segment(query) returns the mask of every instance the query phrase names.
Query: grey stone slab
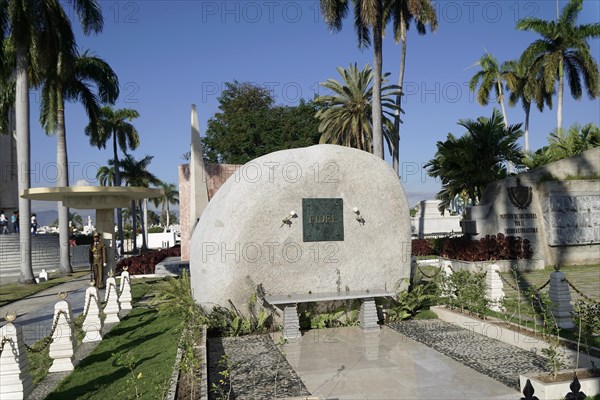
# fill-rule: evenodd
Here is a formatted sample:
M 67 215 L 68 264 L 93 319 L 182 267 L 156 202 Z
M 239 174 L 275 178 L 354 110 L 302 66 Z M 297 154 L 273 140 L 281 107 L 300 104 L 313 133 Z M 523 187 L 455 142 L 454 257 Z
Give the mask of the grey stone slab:
M 362 299 L 378 297 L 395 297 L 396 293 L 383 290 L 374 290 L 372 291 L 347 291 L 323 293 L 289 294 L 289 295 L 265 296 L 265 300 L 270 304 L 275 305 L 293 304 L 297 303 L 312 302 L 337 301 L 341 300 Z
M 520 397 L 518 392 L 448 357 L 385 326 L 379 331 L 364 331 L 357 327 L 352 327 L 309 331 L 299 341 L 285 344 L 282 349 L 283 353 L 294 368 L 311 394 L 322 399 L 425 399 L 429 400 L 472 399 L 516 399 Z M 280 334 L 271 335 L 275 343 L 279 342 Z

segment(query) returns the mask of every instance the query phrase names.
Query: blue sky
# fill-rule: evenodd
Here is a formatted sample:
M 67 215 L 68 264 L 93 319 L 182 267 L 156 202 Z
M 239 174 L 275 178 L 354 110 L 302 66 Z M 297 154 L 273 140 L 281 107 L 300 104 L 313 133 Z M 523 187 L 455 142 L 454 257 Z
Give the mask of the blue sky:
M 141 145 L 133 154 L 138 158 L 154 155 L 150 170 L 163 180 L 177 184 L 177 165 L 183 162 L 181 155 L 190 149 L 190 105 L 197 104 L 202 133 L 208 120 L 217 111 L 219 94 L 225 82 L 236 80 L 253 82 L 271 88 L 278 104 L 293 105 L 301 98 L 310 98 L 323 92 L 318 83 L 330 78 L 339 79 L 336 68 L 357 62 L 360 67 L 372 62 L 372 49 L 359 50 L 351 19 L 345 19 L 342 32 L 330 33 L 319 14 L 318 1 L 171 1 L 154 0 L 116 1 L 101 1 L 105 22 L 104 32 L 87 38 L 78 31 L 79 50 L 89 49 L 109 62 L 120 78 L 121 96 L 115 107 L 137 109 L 141 115 L 134 123 L 140 133 Z M 409 32 L 404 108 L 400 154 L 404 187 L 411 205 L 422 199 L 432 198 L 440 185 L 419 167 L 435 155 L 435 142 L 444 139 L 449 131 L 459 135 L 464 132 L 456 124 L 459 119 L 491 115 L 493 105 L 481 107 L 468 89 L 468 81 L 478 70 L 472 65 L 488 50 L 501 62 L 518 57 L 538 35 L 514 30 L 516 22 L 527 15 L 550 20 L 556 16 L 555 0 L 529 1 L 461 1 L 435 0 L 439 23 L 438 32 L 419 37 L 414 30 Z M 67 138 L 72 183 L 85 179 L 96 186 L 95 170 L 112 156 L 110 148 L 103 150 L 92 148 L 83 133 L 87 120 L 81 104 L 71 104 L 66 107 Z M 31 94 L 32 129 L 31 134 L 32 186 L 53 186 L 56 180 L 55 155 L 56 139 L 46 136 L 38 124 L 39 96 L 34 90 Z M 600 100 L 573 101 L 568 91 L 565 95 L 563 125 L 567 127 L 576 122 L 600 124 Z M 531 114 L 530 142 L 533 150 L 546 144 L 546 136 L 556 125 L 556 114 L 554 109 L 540 113 L 536 110 Z M 391 82 L 397 83 L 400 49 L 389 32 L 384 41 L 384 72 L 391 72 Z M 600 22 L 600 0 L 586 0 L 578 23 Z M 521 106 L 507 109 L 509 123 L 523 122 L 524 116 Z M 600 61 L 600 40 L 590 42 L 595 60 Z M 50 208 L 45 204 L 39 204 L 36 209 Z M 559 0 L 560 8 L 567 2 Z

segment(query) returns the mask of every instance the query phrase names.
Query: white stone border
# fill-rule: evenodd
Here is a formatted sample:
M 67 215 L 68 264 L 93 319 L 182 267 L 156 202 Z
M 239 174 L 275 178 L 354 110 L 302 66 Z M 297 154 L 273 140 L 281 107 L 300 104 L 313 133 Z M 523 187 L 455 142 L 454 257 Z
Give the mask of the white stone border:
M 539 270 L 543 270 L 545 267 L 545 261 L 541 259 L 529 259 L 505 260 L 469 261 L 458 260 L 439 257 L 439 265 L 443 265 L 444 261 L 449 261 L 455 271 L 459 271 L 464 270 L 472 272 L 477 272 L 485 270 L 489 264 L 498 264 L 500 273 L 510 272 L 512 267 L 515 267 L 520 272 Z

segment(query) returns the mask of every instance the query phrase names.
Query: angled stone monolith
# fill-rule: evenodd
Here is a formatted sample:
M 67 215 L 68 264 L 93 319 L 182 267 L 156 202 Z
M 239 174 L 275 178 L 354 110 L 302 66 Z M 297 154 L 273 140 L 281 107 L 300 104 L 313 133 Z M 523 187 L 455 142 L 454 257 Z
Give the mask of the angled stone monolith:
M 200 136 L 198 117 L 195 103 L 193 103 L 191 113 L 191 145 L 190 168 L 191 193 L 190 216 L 190 236 L 208 203 L 208 192 L 206 182 L 206 173 L 204 163 L 202 144 Z
M 34 388 L 31 377 L 28 372 L 29 362 L 21 327 L 16 326 L 12 323 L 16 317 L 16 313 L 6 314 L 5 318 L 8 323 L 0 328 L 0 343 L 2 343 L 2 348 L 0 356 L 0 399 L 22 399 L 27 398 Z
M 132 310 L 131 299 L 132 301 L 130 282 L 130 277 L 129 273 L 125 267 L 121 274 L 120 289 L 120 295 L 118 299 L 120 305 L 120 309 L 125 310 Z
M 103 311 L 106 316 L 104 323 L 106 324 L 113 323 L 117 323 L 121 320 L 118 315 L 120 309 L 118 301 L 118 295 L 116 286 L 116 282 L 114 277 L 111 272 L 110 276 L 106 282 L 106 303 L 105 307 Z
M 52 335 L 52 342 L 50 345 L 49 354 L 50 358 L 54 360 L 48 372 L 55 372 L 72 371 L 74 368 L 73 360 L 75 339 L 74 335 L 72 315 L 70 304 L 65 300 L 67 296 L 66 291 L 59 293 L 60 302 L 56 302 L 53 322 L 56 321 L 56 325 Z
M 85 333 L 85 336 L 82 342 L 93 342 L 102 340 L 101 329 L 102 331 L 102 323 L 99 314 L 100 310 L 99 305 L 99 295 L 98 290 L 94 285 L 94 281 L 90 282 L 91 286 L 86 291 L 85 298 L 84 311 L 88 310 L 82 325 L 82 329 Z

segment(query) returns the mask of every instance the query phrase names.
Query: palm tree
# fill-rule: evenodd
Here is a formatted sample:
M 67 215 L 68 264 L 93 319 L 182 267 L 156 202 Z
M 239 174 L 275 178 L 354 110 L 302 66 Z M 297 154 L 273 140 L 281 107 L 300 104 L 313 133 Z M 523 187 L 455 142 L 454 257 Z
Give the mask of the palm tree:
M 442 214 L 456 196 L 466 196 L 474 204 L 478 204 L 485 188 L 489 183 L 507 176 L 507 163 L 519 164 L 523 155 L 517 142 L 522 135 L 521 124 L 505 126 L 498 110 L 494 109 L 491 118 L 480 117 L 476 121 L 470 120 L 460 120 L 458 124 L 468 130 L 460 139 L 449 133 L 446 142 L 437 141 L 437 151 L 433 159 L 424 166 L 431 177 L 440 178 L 442 185 L 442 189 L 435 197 L 441 201 L 439 208 Z
M 147 170 L 147 168 L 154 156 L 146 156 L 140 160 L 137 160 L 132 156 L 127 153 L 121 164 L 122 171 L 121 172 L 127 186 L 137 186 L 148 187 L 151 185 L 159 185 L 160 181 L 156 176 Z M 137 250 L 137 241 L 136 234 L 137 230 L 136 205 L 136 201 L 132 200 L 131 204 L 132 208 L 133 222 L 133 249 L 135 253 Z M 145 234 L 142 234 L 142 251 L 146 251 L 146 239 Z M 145 232 L 144 218 L 141 218 L 142 232 Z M 139 203 L 140 211 L 142 208 L 142 201 L 140 198 Z
M 165 215 L 166 221 L 164 229 L 165 233 L 170 225 L 170 204 L 179 204 L 179 192 L 175 184 L 160 181 L 159 186 L 163 191 L 163 196 L 161 197 L 152 199 L 153 204 L 157 207 L 161 204 L 162 206 L 162 210 L 161 214 Z
M 532 70 L 529 65 L 527 65 L 523 59 L 518 62 L 514 61 L 509 61 L 509 71 L 506 76 L 507 88 L 510 92 L 508 104 L 512 107 L 521 101 L 522 106 L 525 113 L 524 132 L 524 139 L 525 145 L 523 150 L 527 153 L 529 150 L 529 120 L 532 101 L 534 102 L 541 113 L 546 105 L 552 109 L 552 93 L 546 91 L 546 88 L 539 76 L 539 71 Z
M 321 135 L 320 143 L 333 143 L 353 147 L 370 152 L 374 149 L 373 141 L 374 135 L 373 131 L 372 106 L 373 89 L 375 85 L 371 85 L 373 78 L 371 67 L 367 65 L 359 72 L 356 63 L 350 65 L 348 69 L 338 67 L 337 69 L 342 78 L 342 83 L 332 79 L 320 84 L 336 94 L 321 96 L 314 100 L 321 107 L 315 116 L 320 120 L 319 131 Z M 390 85 L 382 88 L 383 94 L 381 100 L 384 107 L 384 132 L 391 151 L 395 138 L 391 118 L 396 107 L 392 97 L 398 93 L 397 86 Z
M 397 136 L 397 142 L 394 144 L 392 156 L 394 170 L 399 174 L 399 156 L 401 100 L 406 60 L 407 44 L 407 33 L 413 20 L 416 23 L 417 31 L 420 35 L 426 35 L 426 25 L 428 24 L 432 32 L 437 31 L 437 18 L 436 11 L 430 0 L 393 0 L 388 3 L 385 12 L 384 21 L 392 20 L 393 24 L 394 38 L 396 43 L 401 42 L 402 46 L 400 62 L 398 84 L 400 93 L 396 97 L 396 111 L 394 117 L 394 130 Z
M 85 134 L 89 136 L 91 144 L 99 148 L 106 148 L 108 140 L 112 138 L 114 177 L 114 186 L 121 186 L 121 170 L 119 164 L 119 160 L 117 146 L 125 153 L 129 150 L 135 150 L 140 144 L 138 132 L 130 122 L 139 116 L 138 111 L 131 109 L 115 109 L 107 106 L 100 109 L 100 119 L 96 125 L 89 124 L 85 129 Z M 122 209 L 118 208 L 117 213 L 118 239 L 121 246 L 120 254 L 123 254 L 123 236 Z
M 114 103 L 118 97 L 119 89 L 118 78 L 110 66 L 103 60 L 90 54 L 86 51 L 81 55 L 77 54 L 73 57 L 66 57 L 61 54 L 57 57 L 57 67 L 47 70 L 42 89 L 40 122 L 48 134 L 57 134 L 57 165 L 60 172 L 57 180 L 58 186 L 69 186 L 66 133 L 64 109 L 64 101 L 81 101 L 90 121 L 90 126 L 97 127 L 100 111 L 99 101 L 106 103 Z M 68 242 L 69 238 L 68 217 L 69 209 L 59 204 L 58 209 L 59 220 L 60 264 L 60 270 L 64 273 L 71 273 Z M 90 89 L 90 84 L 96 85 L 98 96 Z
M 489 103 L 491 91 L 495 91 L 496 100 L 500 105 L 505 126 L 508 127 L 508 122 L 504 102 L 503 82 L 507 79 L 507 76 L 510 71 L 510 64 L 504 63 L 500 65 L 495 58 L 488 51 L 473 65 L 479 65 L 482 69 L 472 77 L 469 83 L 469 87 L 472 92 L 476 91 L 478 84 L 479 88 L 477 95 L 477 99 L 480 105 L 486 106 Z
M 373 153 L 380 158 L 384 158 L 383 145 L 384 138 L 383 133 L 382 90 L 382 42 L 383 38 L 384 14 L 383 0 L 376 0 L 368 1 L 354 0 L 354 26 L 357 33 L 359 48 L 368 47 L 371 43 L 371 34 L 373 38 L 374 59 L 372 108 L 373 144 Z M 339 31 L 342 27 L 342 21 L 348 12 L 349 0 L 320 0 L 321 12 L 330 30 Z
M 594 61 L 587 39 L 600 37 L 600 23 L 574 25 L 582 8 L 583 0 L 570 0 L 568 4 L 564 7 L 557 21 L 547 21 L 532 17 L 520 20 L 517 24 L 517 29 L 536 32 L 543 37 L 535 41 L 523 52 L 522 58 L 532 65 L 532 69 L 541 72 L 543 81 L 547 92 L 552 92 L 556 81 L 558 80 L 557 129 L 562 130 L 562 109 L 564 90 L 564 77 L 567 76 L 571 94 L 577 100 L 581 99 L 583 90 L 582 77 L 590 100 L 600 96 L 599 73 L 598 64 Z
M 534 153 L 528 153 L 522 162 L 529 168 L 536 168 L 547 164 L 556 161 L 579 154 L 584 151 L 600 146 L 600 128 L 591 123 L 582 127 L 577 124 L 572 125 L 566 132 L 563 130 L 556 130 L 549 135 L 548 140 L 548 145 L 541 148 Z
M 115 171 L 113 166 L 111 166 L 114 162 L 114 160 L 108 160 L 109 166 L 102 166 L 99 168 L 96 174 L 96 178 L 99 182 L 101 186 L 113 186 L 115 181 L 114 182 Z
M 30 187 L 30 152 L 29 95 L 30 83 L 37 84 L 36 71 L 43 71 L 53 64 L 52 60 L 58 53 L 73 54 L 75 49 L 75 41 L 70 22 L 60 2 L 56 1 L 12 0 L 0 0 L 0 33 L 3 41 L 8 37 L 15 54 L 16 85 L 15 96 L 15 107 L 18 163 L 26 168 L 18 168 L 18 191 L 22 192 Z M 31 240 L 29 227 L 31 211 L 30 200 L 19 198 L 21 267 L 20 281 L 26 283 L 35 283 L 31 262 Z M 85 34 L 101 32 L 103 23 L 101 11 L 96 0 L 73 0 L 73 5 Z

